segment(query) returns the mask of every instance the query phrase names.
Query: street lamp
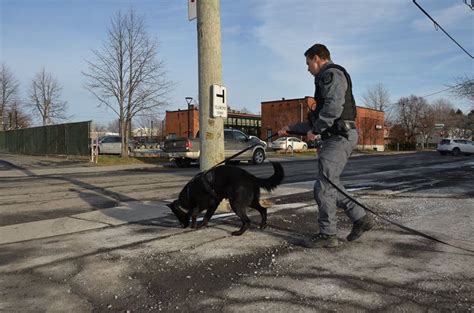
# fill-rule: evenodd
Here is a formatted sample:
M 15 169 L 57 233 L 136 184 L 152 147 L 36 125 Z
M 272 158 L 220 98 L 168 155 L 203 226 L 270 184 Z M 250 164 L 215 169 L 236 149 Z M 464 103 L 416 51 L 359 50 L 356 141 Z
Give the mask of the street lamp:
M 189 138 L 191 137 L 190 120 L 190 106 L 193 100 L 193 98 L 191 97 L 185 97 L 185 99 L 187 103 L 188 108 L 187 115 L 188 128 L 187 131 L 187 137 Z

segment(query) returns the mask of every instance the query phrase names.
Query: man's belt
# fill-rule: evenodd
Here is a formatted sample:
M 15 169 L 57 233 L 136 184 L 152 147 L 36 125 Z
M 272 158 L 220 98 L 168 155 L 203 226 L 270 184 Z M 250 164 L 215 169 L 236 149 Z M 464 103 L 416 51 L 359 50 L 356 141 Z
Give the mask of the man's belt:
M 352 129 L 356 129 L 356 125 L 354 121 L 345 121 L 341 119 L 336 119 L 333 125 L 321 133 L 321 140 L 325 140 L 335 135 L 341 136 L 347 139 L 348 139 L 348 131 Z

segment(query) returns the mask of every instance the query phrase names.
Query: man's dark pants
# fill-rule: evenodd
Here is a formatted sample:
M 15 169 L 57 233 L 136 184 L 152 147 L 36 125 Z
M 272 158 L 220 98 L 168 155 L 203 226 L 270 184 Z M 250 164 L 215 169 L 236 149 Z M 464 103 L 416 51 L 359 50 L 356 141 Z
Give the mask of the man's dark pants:
M 348 217 L 354 222 L 366 215 L 365 210 L 348 199 L 333 187 L 319 172 L 314 188 L 314 196 L 319 208 L 319 217 L 318 221 L 319 227 L 319 233 L 327 235 L 335 235 L 337 232 L 336 217 L 336 210 L 338 207 L 343 209 Z M 324 141 L 319 155 L 318 166 L 320 172 L 322 170 L 329 179 L 340 188 L 345 191 L 340 181 L 340 176 L 353 150 L 357 146 L 358 135 L 356 130 L 351 129 L 348 134 L 348 139 L 341 136 L 332 136 Z

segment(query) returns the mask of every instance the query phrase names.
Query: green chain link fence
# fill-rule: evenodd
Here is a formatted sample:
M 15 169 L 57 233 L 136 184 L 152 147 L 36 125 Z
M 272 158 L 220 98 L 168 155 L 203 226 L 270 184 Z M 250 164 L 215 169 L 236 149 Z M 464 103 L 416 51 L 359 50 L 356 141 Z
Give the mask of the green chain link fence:
M 91 121 L 70 123 L 29 128 L 0 132 L 0 150 L 5 150 L 13 153 L 33 155 L 58 155 L 85 156 L 89 155 L 89 137 Z

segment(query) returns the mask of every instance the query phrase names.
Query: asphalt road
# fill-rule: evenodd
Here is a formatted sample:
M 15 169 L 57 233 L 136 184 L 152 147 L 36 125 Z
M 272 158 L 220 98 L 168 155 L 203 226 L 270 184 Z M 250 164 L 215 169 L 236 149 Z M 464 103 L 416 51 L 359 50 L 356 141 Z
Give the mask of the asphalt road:
M 61 217 L 117 206 L 120 202 L 139 201 L 159 201 L 175 198 L 186 182 L 198 172 L 198 168 L 179 169 L 172 167 L 151 167 L 121 166 L 107 169 L 88 166 L 80 163 L 53 160 L 38 162 L 29 160 L 19 161 L 17 156 L 0 155 L 0 226 Z M 442 184 L 468 186 L 472 183 L 472 172 L 468 166 L 457 166 L 472 157 L 459 157 L 441 156 L 432 152 L 425 153 L 352 157 L 341 178 L 347 186 L 373 190 L 390 188 L 392 190 L 408 188 L 422 189 Z M 314 180 L 317 171 L 314 159 L 289 158 L 281 159 L 286 173 L 284 183 L 294 183 Z M 271 176 L 272 168 L 268 163 L 261 166 L 254 166 L 243 164 L 243 168 L 258 176 Z M 452 194 L 458 197 L 472 197 L 474 193 L 468 189 L 465 194 Z
M 253 228 L 240 238 L 228 235 L 240 225 L 233 216 L 213 220 L 208 228 L 196 231 L 178 228 L 175 220 L 166 210 L 157 218 L 32 240 L 0 244 L 0 311 L 13 312 L 117 312 L 170 311 L 241 312 L 270 311 L 275 312 L 358 311 L 474 311 L 474 285 L 473 254 L 468 252 L 436 243 L 407 233 L 378 219 L 377 227 L 355 242 L 349 244 L 344 238 L 351 228 L 344 214 L 338 214 L 340 247 L 333 249 L 305 249 L 298 245 L 299 241 L 316 233 L 316 207 L 311 197 L 311 187 L 316 171 L 314 160 L 282 161 L 286 172 L 285 182 L 270 199 L 269 228 L 263 231 Z M 145 203 L 154 205 L 175 197 L 184 184 L 197 172 L 197 168 L 181 169 L 151 166 L 139 168 L 133 167 L 99 168 L 68 162 L 26 160 L 0 154 L 0 229 L 35 221 L 45 221 L 73 215 L 93 213 L 125 203 Z M 473 249 L 474 201 L 474 158 L 442 156 L 432 152 L 395 155 L 358 156 L 351 159 L 342 177 L 343 182 L 363 202 L 384 216 L 462 247 Z M 258 176 L 270 176 L 271 166 L 242 166 Z M 250 218 L 258 221 L 257 215 Z

